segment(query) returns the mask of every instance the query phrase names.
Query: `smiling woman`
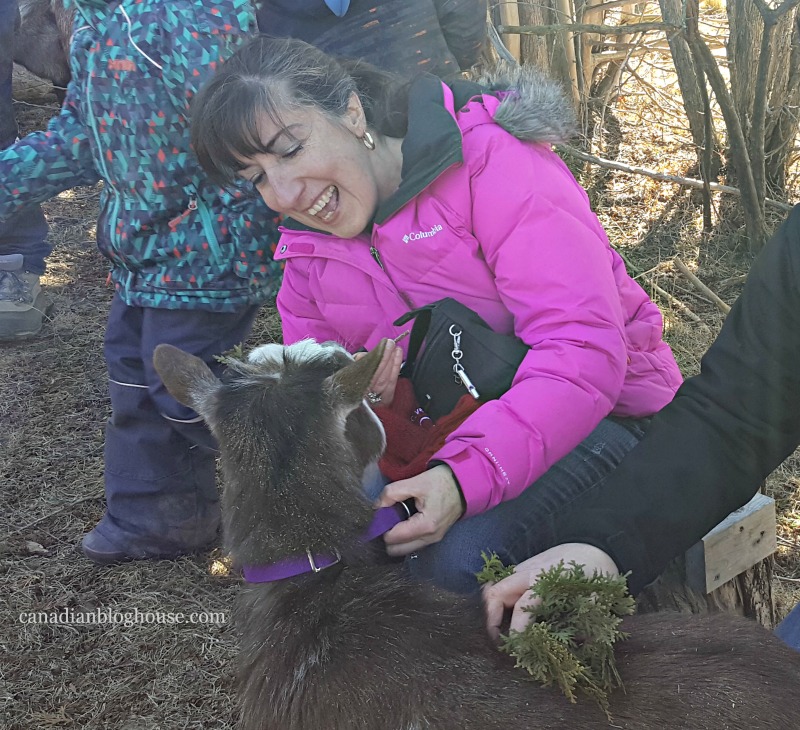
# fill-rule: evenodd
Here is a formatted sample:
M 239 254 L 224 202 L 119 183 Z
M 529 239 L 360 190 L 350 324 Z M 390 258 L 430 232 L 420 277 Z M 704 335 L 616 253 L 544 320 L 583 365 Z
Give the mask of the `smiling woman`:
M 476 591 L 482 551 L 494 551 L 507 563 L 516 563 L 553 544 L 553 517 L 583 498 L 641 438 L 646 418 L 670 401 L 680 382 L 679 370 L 661 335 L 662 321 L 657 308 L 629 276 L 591 209 L 587 196 L 549 145 L 570 135 L 573 114 L 559 87 L 533 70 L 517 70 L 485 80 L 487 85 L 423 76 L 409 83 L 365 64 L 337 60 L 299 41 L 258 37 L 236 52 L 199 94 L 193 106 L 192 143 L 206 171 L 222 185 L 247 178 L 269 206 L 287 216 L 275 258 L 287 261 L 278 302 L 286 345 L 308 337 L 337 341 L 353 352 L 403 334 L 394 322 L 407 311 L 450 296 L 476 312 L 497 332 L 517 335 L 530 349 L 503 397 L 482 404 L 441 440 L 421 474 L 386 485 L 380 478 L 365 491 L 385 505 L 413 498 L 419 512 L 387 533 L 385 539 L 390 555 L 414 557 L 406 562 L 412 573 L 457 591 Z M 370 386 L 376 413 L 392 409 L 405 342 L 390 342 Z
M 366 128 L 365 115 L 358 96 L 352 92 L 342 119 L 333 121 L 308 109 L 289 110 L 279 120 L 264 112 L 256 117 L 256 151 L 238 161 L 242 166 L 237 175 L 251 182 L 270 208 L 283 212 L 298 221 L 345 238 L 355 236 L 364 229 L 373 216 L 378 203 L 396 189 L 400 179 L 401 157 L 399 140 L 385 137 L 378 146 Z

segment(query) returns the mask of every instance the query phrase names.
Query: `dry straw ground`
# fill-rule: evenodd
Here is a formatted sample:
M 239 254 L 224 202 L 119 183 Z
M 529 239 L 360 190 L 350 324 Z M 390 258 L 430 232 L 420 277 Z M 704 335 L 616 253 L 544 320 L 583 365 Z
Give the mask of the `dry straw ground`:
M 0 613 L 0 727 L 10 730 L 65 728 L 137 730 L 218 729 L 234 727 L 232 664 L 236 641 L 230 623 L 158 625 L 53 626 L 20 624 L 19 615 L 33 611 L 82 613 L 100 609 L 107 612 L 217 612 L 229 616 L 237 585 L 235 577 L 213 574 L 216 554 L 98 569 L 83 558 L 78 549 L 80 538 L 103 514 L 102 461 L 103 426 L 109 412 L 101 342 L 111 294 L 105 283 L 107 267 L 93 246 L 98 189 L 83 188 L 63 195 L 45 206 L 55 246 L 43 284 L 54 305 L 42 334 L 32 341 L 0 347 L 0 572 L 3 586 Z M 596 208 L 613 241 L 643 282 L 653 282 L 686 304 L 705 324 L 694 323 L 672 302 L 660 299 L 670 342 L 686 375 L 696 372 L 700 357 L 722 324 L 722 315 L 677 274 L 671 260 L 677 254 L 730 304 L 742 288 L 737 278 L 748 269 L 748 256 L 731 245 L 738 233 L 731 230 L 707 239 L 701 234 L 697 208 L 690 194 L 673 185 L 636 177 L 595 173 L 585 180 Z M 792 581 L 800 581 L 799 523 L 800 463 L 792 459 L 771 478 L 768 488 L 780 505 L 780 547 L 775 588 L 786 606 L 795 600 Z M 693 162 L 681 136 L 638 124 L 650 107 L 631 95 L 620 112 L 620 121 L 638 127 L 633 145 L 623 133 L 619 157 L 628 162 L 685 175 Z M 42 127 L 55 109 L 55 100 L 41 83 L 24 74 L 17 79 L 18 114 L 25 132 Z M 264 311 L 252 341 L 266 341 L 278 330 L 274 312 Z

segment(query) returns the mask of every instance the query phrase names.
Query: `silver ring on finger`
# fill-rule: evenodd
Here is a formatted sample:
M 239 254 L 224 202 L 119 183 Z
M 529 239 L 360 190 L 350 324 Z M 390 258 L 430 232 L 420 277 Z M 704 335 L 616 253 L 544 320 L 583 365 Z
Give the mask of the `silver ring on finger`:
M 375 405 L 379 404 L 382 400 L 382 396 L 378 393 L 370 391 L 365 395 L 370 404 Z

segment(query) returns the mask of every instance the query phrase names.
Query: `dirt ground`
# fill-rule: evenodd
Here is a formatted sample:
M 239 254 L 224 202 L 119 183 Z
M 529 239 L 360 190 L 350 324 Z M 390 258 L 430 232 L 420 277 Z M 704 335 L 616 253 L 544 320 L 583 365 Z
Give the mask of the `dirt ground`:
M 108 268 L 93 246 L 98 188 L 80 188 L 44 205 L 56 246 L 42 284 L 54 304 L 41 335 L 30 341 L 0 347 L 0 566 L 3 587 L 0 602 L 0 727 L 10 730 L 66 728 L 137 730 L 218 729 L 234 727 L 233 669 L 236 646 L 229 615 L 239 581 L 221 569 L 219 551 L 193 558 L 98 568 L 79 554 L 80 539 L 103 515 L 103 425 L 110 413 L 101 344 L 111 292 L 105 283 Z M 692 196 L 673 185 L 617 175 L 586 179 L 596 208 L 612 239 L 643 283 L 655 283 L 689 308 L 702 322 L 694 322 L 674 300 L 656 298 L 664 312 L 668 338 L 686 375 L 696 372 L 700 357 L 722 324 L 722 314 L 677 275 L 671 259 L 677 254 L 729 304 L 736 298 L 750 258 L 731 246 L 735 231 L 704 240 Z M 794 457 L 771 478 L 768 489 L 778 499 L 780 539 L 775 588 L 783 609 L 799 597 L 793 589 L 800 584 L 800 462 Z M 123 621 L 125 613 L 180 613 L 205 622 L 80 625 L 33 625 L 19 620 L 31 612 L 86 614 L 98 609 Z M 17 79 L 18 117 L 24 131 L 41 128 L 58 107 L 47 86 L 25 74 Z M 276 330 L 275 313 L 265 309 L 252 342 L 266 342 Z M 630 163 L 645 164 L 639 148 L 622 150 Z M 669 152 L 677 171 L 685 173 L 688 158 Z

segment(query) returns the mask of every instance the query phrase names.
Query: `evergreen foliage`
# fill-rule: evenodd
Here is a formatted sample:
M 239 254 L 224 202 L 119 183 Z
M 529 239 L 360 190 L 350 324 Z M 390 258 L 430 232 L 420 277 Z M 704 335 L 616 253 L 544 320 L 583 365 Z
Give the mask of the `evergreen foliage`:
M 525 609 L 533 619 L 523 631 L 513 631 L 501 637 L 501 650 L 515 657 L 517 666 L 525 669 L 533 678 L 546 686 L 557 685 L 569 700 L 574 703 L 579 692 L 595 700 L 608 716 L 608 692 L 623 685 L 615 664 L 613 649 L 615 642 L 628 636 L 618 629 L 623 617 L 634 612 L 634 599 L 628 594 L 625 576 L 586 575 L 582 566 L 573 562 L 567 567 L 562 562 L 541 574 L 531 590 L 538 601 Z M 484 568 L 478 575 L 479 583 L 493 582 L 513 572 L 513 567 L 505 567 L 496 554 L 483 554 Z
M 514 573 L 514 565 L 508 566 L 504 565 L 496 553 L 488 554 L 482 551 L 481 556 L 484 562 L 484 567 L 476 575 L 479 584 L 495 583 Z

